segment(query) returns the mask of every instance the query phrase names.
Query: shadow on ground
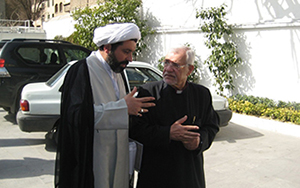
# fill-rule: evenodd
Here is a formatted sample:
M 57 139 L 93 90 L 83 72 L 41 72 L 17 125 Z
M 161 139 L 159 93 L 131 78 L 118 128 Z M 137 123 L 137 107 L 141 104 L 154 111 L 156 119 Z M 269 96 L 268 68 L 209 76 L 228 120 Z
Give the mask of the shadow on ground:
M 235 143 L 237 139 L 238 140 L 245 139 L 249 139 L 257 137 L 261 137 L 264 136 L 264 135 L 258 132 L 240 125 L 230 122 L 229 123 L 226 127 L 221 127 L 220 130 L 216 136 L 214 141 L 216 142 L 221 141 L 226 141 L 230 143 Z
M 23 146 L 34 145 L 38 145 L 45 144 L 45 140 L 43 139 L 28 138 L 24 138 L 20 139 L 20 138 L 15 139 L 17 138 L 14 138 L 10 139 L 0 139 L 0 147 L 14 147 Z
M 54 173 L 54 165 L 55 161 L 53 160 L 47 160 L 36 158 L 25 157 L 22 161 L 22 159 L 10 160 L 0 160 L 0 171 L 0 179 L 11 179 L 15 178 L 34 177 L 44 175 L 53 175 Z
M 9 113 L 6 111 L 2 109 L 0 109 L 0 112 L 7 112 L 7 113 L 4 117 L 6 120 L 14 124 L 15 126 L 17 124 L 16 119 L 16 115 L 14 114 Z

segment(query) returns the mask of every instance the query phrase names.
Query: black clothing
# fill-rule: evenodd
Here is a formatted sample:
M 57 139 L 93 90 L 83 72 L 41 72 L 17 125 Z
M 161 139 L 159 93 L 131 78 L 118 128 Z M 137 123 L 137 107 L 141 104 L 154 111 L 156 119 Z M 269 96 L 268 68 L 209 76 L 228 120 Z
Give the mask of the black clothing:
M 203 164 L 203 157 L 202 153 L 209 148 L 215 136 L 219 129 L 219 119 L 217 113 L 213 110 L 211 95 L 208 89 L 200 85 L 192 83 L 188 83 L 185 89 L 180 94 L 172 87 L 161 81 L 147 84 L 140 87 L 138 97 L 153 96 L 155 99 L 156 106 L 148 109 L 150 110 L 141 117 L 136 117 L 132 116 L 132 124 L 130 127 L 130 137 L 140 142 L 144 145 L 144 149 L 141 169 L 138 180 L 138 188 L 205 188 L 205 182 Z M 196 124 L 201 128 L 199 130 L 201 142 L 198 149 L 193 151 L 187 150 L 181 142 L 169 139 L 170 127 L 173 123 L 186 115 L 189 117 L 183 124 L 189 125 Z
M 62 87 L 61 108 L 61 122 L 58 128 L 58 141 L 56 161 L 55 172 L 55 188 L 94 188 L 93 161 L 93 146 L 94 124 L 94 114 L 92 90 L 91 91 L 90 79 L 86 59 L 83 59 L 72 65 L 67 73 Z

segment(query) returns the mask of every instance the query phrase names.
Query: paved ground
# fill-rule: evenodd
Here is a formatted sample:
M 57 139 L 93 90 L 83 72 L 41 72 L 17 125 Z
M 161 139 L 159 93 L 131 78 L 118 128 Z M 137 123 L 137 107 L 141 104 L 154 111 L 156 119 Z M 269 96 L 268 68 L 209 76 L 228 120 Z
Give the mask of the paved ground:
M 300 126 L 290 124 L 242 115 L 234 114 L 231 123 L 226 127 L 221 128 L 211 148 L 205 154 L 205 163 L 207 186 L 209 188 L 300 188 L 300 148 L 298 144 L 300 143 Z
M 55 153 L 45 150 L 45 133 L 27 133 L 21 132 L 18 126 L 15 122 L 13 117 L 9 115 L 4 111 L 0 107 L 0 188 L 53 188 L 53 179 L 54 165 Z
M 294 126 L 289 124 L 236 114 L 234 114 L 232 121 L 227 127 L 223 127 L 217 136 L 212 146 L 205 154 L 205 168 L 206 172 L 207 188 L 300 188 L 300 150 L 298 145 L 300 142 L 300 126 Z M 45 144 L 44 133 L 27 133 L 21 132 L 11 116 L 0 108 L 0 188 L 53 188 L 53 177 L 55 153 L 49 148 L 45 148 Z

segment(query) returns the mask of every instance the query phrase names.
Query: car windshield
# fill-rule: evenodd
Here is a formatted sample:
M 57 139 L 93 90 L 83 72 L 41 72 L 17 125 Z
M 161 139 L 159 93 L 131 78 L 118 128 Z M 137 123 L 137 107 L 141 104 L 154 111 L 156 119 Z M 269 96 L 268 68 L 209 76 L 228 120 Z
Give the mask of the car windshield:
M 47 84 L 50 88 L 51 87 L 63 76 L 64 76 L 70 67 L 71 65 L 69 64 L 67 64 L 62 68 L 54 75 L 46 82 L 46 86 Z

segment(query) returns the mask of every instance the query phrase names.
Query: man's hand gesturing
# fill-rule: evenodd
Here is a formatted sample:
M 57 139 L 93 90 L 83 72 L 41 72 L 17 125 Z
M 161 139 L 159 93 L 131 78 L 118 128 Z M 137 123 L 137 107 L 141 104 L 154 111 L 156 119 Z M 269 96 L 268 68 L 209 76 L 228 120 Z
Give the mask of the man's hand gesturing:
M 135 98 L 134 95 L 137 91 L 137 89 L 135 86 L 134 89 L 127 95 L 124 98 L 126 102 L 128 109 L 128 113 L 129 115 L 133 115 L 142 116 L 142 113 L 147 113 L 148 111 L 149 110 L 145 108 L 147 108 L 155 106 L 155 103 L 148 102 L 156 99 L 153 97 L 147 97 L 139 98 Z
M 199 145 L 200 141 L 200 133 L 193 132 L 190 130 L 198 130 L 199 128 L 198 126 L 192 125 L 181 125 L 187 120 L 187 116 L 185 115 L 184 117 L 178 120 L 174 123 L 173 124 L 170 129 L 170 139 L 172 140 L 181 141 L 188 150 L 192 150 L 196 149 Z

